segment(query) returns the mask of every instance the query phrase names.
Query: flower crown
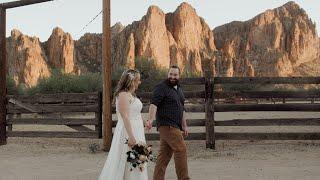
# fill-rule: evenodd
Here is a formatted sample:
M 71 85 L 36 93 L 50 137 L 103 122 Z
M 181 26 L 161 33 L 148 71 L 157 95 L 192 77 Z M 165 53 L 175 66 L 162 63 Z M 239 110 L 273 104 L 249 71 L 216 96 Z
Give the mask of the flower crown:
M 131 80 L 135 78 L 135 74 L 132 72 L 128 72 L 128 74 Z

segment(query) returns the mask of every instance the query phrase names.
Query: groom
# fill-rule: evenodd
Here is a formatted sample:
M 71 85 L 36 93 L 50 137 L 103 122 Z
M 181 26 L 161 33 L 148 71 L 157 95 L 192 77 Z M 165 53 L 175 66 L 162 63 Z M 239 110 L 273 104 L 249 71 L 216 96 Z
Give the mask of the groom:
M 187 161 L 186 146 L 183 135 L 185 138 L 188 134 L 188 129 L 186 121 L 185 111 L 184 104 L 185 98 L 179 83 L 180 71 L 179 66 L 171 66 L 168 73 L 168 78 L 162 82 L 157 85 L 154 89 L 152 96 L 151 103 L 149 110 L 149 118 L 146 123 L 146 127 L 150 130 L 152 127 L 152 123 L 154 119 L 156 119 L 157 129 L 160 134 L 160 149 L 156 164 L 154 173 L 153 180 L 164 180 L 166 168 L 173 154 L 174 154 L 174 159 L 177 177 L 178 177 L 178 180 L 189 180 Z

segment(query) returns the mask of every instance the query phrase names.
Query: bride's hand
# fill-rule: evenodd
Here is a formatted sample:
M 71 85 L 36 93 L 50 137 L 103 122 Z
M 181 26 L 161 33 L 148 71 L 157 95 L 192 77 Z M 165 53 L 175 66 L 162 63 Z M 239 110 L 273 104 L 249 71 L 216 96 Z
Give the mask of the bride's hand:
M 152 122 L 149 120 L 147 120 L 145 124 L 147 130 L 149 133 L 152 127 Z
M 133 137 L 129 137 L 128 140 L 128 145 L 129 147 L 133 147 L 136 143 L 136 139 Z

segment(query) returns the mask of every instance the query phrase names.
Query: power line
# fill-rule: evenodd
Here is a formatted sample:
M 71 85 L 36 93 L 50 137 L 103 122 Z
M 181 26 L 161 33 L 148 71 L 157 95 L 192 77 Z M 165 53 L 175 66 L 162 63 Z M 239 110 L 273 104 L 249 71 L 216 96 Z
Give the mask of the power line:
M 91 24 L 100 14 L 102 14 L 103 11 L 101 10 L 94 18 L 83 27 L 80 31 L 81 32 Z

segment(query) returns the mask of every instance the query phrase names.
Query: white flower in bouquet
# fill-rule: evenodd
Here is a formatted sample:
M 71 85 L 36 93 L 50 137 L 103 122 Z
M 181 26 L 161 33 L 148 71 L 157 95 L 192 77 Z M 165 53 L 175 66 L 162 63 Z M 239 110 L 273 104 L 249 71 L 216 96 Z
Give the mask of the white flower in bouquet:
M 143 162 L 147 160 L 147 157 L 144 155 L 140 155 L 139 158 L 139 160 Z
M 130 153 L 130 157 L 131 159 L 135 159 L 137 157 L 132 153 Z

